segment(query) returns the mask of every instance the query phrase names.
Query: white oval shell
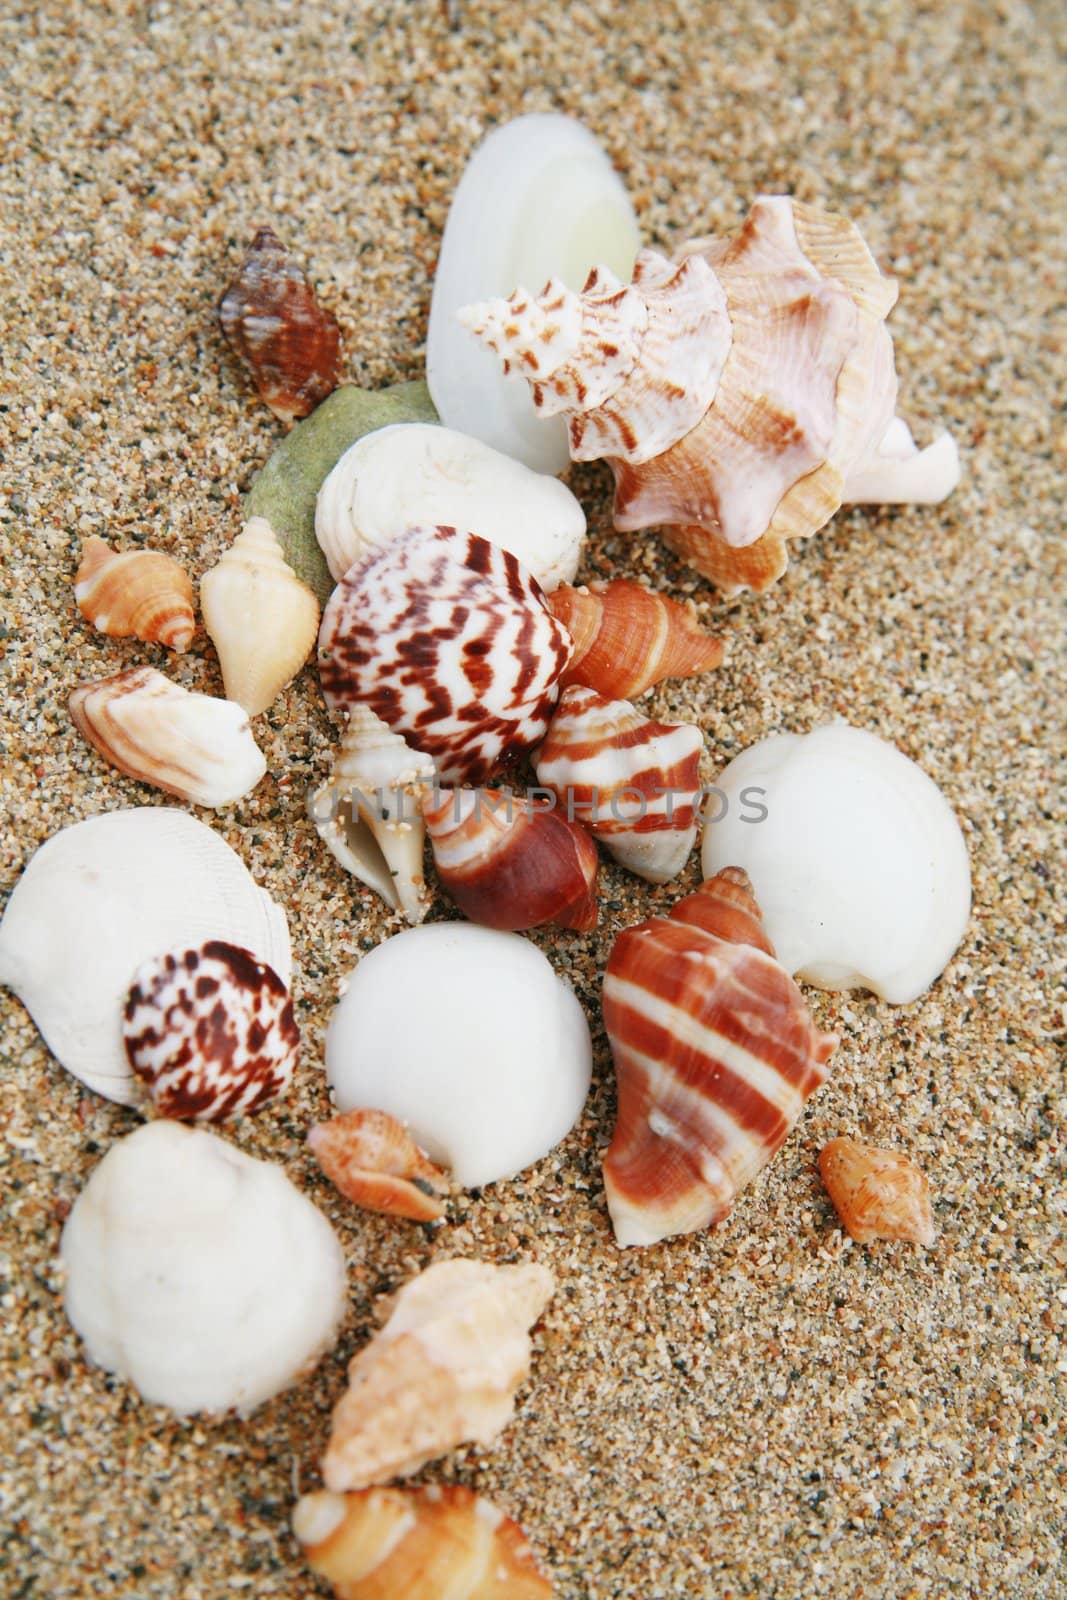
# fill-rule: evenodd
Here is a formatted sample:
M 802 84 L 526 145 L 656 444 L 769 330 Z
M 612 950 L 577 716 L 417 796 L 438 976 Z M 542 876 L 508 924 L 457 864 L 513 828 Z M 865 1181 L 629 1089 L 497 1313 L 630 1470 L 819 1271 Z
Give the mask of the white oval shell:
M 499 361 L 458 322 L 456 312 L 470 303 L 509 295 L 519 282 L 538 290 L 549 278 L 558 277 L 571 289 L 580 290 L 591 267 L 603 262 L 624 280 L 629 278 L 639 245 L 637 224 L 625 188 L 594 136 L 579 122 L 555 113 L 522 116 L 492 131 L 473 154 L 460 179 L 446 223 L 431 301 L 426 361 L 428 386 L 442 423 L 477 437 L 538 471 L 556 473 L 570 465 L 566 425 L 560 417 L 546 421 L 537 417 L 525 380 L 502 374 Z
M 894 1004 L 908 1003 L 924 993 L 949 962 L 966 929 L 971 903 L 970 867 L 959 822 L 935 783 L 895 746 L 867 732 L 837 722 L 804 736 L 781 734 L 762 740 L 728 765 L 708 801 L 702 857 L 705 878 L 732 864 L 749 873 L 768 935 L 786 971 L 827 989 L 867 988 Z
M 122 1104 L 135 1105 L 141 1098 L 124 1053 L 121 1028 L 125 997 L 138 965 L 165 950 L 220 938 L 249 949 L 288 983 L 291 970 L 290 942 L 284 911 L 256 884 L 236 853 L 207 826 L 178 809 L 145 807 L 107 813 L 61 830 L 36 851 L 15 887 L 0 925 L 0 982 L 16 991 L 59 1063 L 91 1089 Z
M 255 1160 L 213 1134 L 158 1120 L 117 1142 L 97 1166 L 69 1216 L 60 1243 L 66 1275 L 65 1310 L 95 1364 L 128 1380 L 148 1403 L 165 1405 L 181 1415 L 236 1409 L 244 1415 L 297 1380 L 333 1342 L 346 1305 L 345 1255 L 328 1221 L 274 1163 Z
M 508 1178 L 549 1152 L 577 1122 L 589 1088 L 592 1045 L 582 1007 L 536 946 L 518 936 L 463 923 L 436 923 L 405 931 L 383 942 L 359 963 L 331 1020 L 326 1039 L 326 1071 L 340 1111 L 363 1107 L 384 1110 L 408 1124 L 415 1140 L 437 1164 L 451 1168 L 457 1184 L 468 1187 Z
M 336 581 L 371 548 L 415 526 L 451 525 L 481 536 L 515 555 L 547 592 L 574 579 L 587 526 L 584 514 L 573 494 L 555 478 L 535 472 L 468 435 L 430 424 L 408 423 L 388 426 L 366 435 L 346 451 L 326 479 L 318 495 L 315 524 L 317 538 Z

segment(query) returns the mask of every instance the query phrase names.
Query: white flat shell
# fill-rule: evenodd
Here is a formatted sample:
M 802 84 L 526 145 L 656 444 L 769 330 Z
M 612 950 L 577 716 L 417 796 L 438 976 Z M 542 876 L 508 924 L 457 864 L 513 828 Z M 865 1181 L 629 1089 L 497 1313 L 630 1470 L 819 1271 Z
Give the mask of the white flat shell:
M 124 999 L 135 971 L 145 961 L 169 949 L 196 946 L 213 937 L 247 948 L 288 983 L 291 971 L 290 941 L 284 911 L 256 884 L 236 853 L 207 826 L 179 809 L 147 807 L 113 811 L 61 830 L 38 849 L 18 881 L 0 924 L 0 982 L 16 991 L 59 1063 L 92 1090 L 128 1106 L 143 1099 L 126 1060 L 121 1031 Z
M 639 246 L 637 223 L 626 190 L 598 142 L 581 123 L 559 114 L 534 114 L 518 118 L 494 130 L 475 151 L 461 176 L 446 223 L 431 301 L 427 349 L 427 382 L 442 423 L 477 437 L 540 472 L 557 473 L 571 464 L 564 419 L 537 417 L 526 380 L 517 374 L 504 376 L 499 360 L 457 321 L 456 312 L 470 303 L 505 297 L 521 286 L 537 294 L 552 276 L 579 291 L 593 265 L 604 264 L 628 282 Z
M 346 1307 L 345 1253 L 326 1218 L 295 1187 L 278 1165 L 253 1159 L 214 1135 L 162 1119 L 145 1125 L 110 1148 L 72 1209 L 61 1238 L 67 1314 L 95 1364 L 130 1381 L 147 1402 L 168 1406 L 180 1414 L 237 1410 L 244 1414 L 293 1383 L 332 1343 Z
M 966 929 L 971 905 L 970 869 L 965 843 L 956 816 L 933 781 L 895 746 L 867 732 L 837 722 L 807 735 L 780 734 L 764 739 L 728 764 L 708 801 L 702 857 L 705 878 L 732 864 L 747 870 L 779 960 L 789 972 L 826 989 L 868 988 L 893 1004 L 909 1003 L 925 992 L 951 959 Z
M 415 1139 L 435 1163 L 451 1168 L 456 1181 L 466 1188 L 508 1178 L 547 1154 L 576 1123 L 587 1095 L 591 1073 L 591 1042 L 584 1014 L 573 992 L 559 979 L 543 953 L 522 937 L 458 922 L 424 925 L 387 939 L 359 963 L 331 1020 L 326 1039 L 326 1071 L 340 1111 L 362 1108 L 384 1110 L 408 1124 Z
M 369 549 L 415 526 L 449 525 L 481 536 L 515 555 L 547 591 L 574 580 L 586 529 L 585 513 L 572 493 L 553 477 L 535 472 L 468 435 L 430 424 L 394 424 L 364 436 L 346 451 L 323 483 L 316 505 L 316 535 L 336 581 Z

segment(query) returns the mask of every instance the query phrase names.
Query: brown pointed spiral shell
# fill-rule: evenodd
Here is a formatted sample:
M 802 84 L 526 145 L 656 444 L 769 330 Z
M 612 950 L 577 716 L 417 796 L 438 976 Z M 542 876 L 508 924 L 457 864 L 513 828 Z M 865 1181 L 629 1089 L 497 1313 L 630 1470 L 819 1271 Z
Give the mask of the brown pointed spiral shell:
M 928 1182 L 925 1176 L 905 1155 L 841 1136 L 824 1147 L 819 1156 L 819 1171 L 838 1215 L 851 1237 L 861 1244 L 877 1239 L 909 1241 L 932 1247 L 936 1237 Z
M 97 535 L 86 540 L 75 581 L 75 599 L 84 618 L 108 637 L 132 637 L 148 643 L 159 643 L 179 654 L 187 650 L 196 629 L 191 579 L 173 558 L 161 552 L 142 550 L 115 552 Z
M 590 688 L 610 700 L 625 700 L 638 696 L 664 679 L 697 675 L 718 667 L 723 657 L 723 644 L 703 631 L 684 605 L 630 580 L 620 579 L 579 588 L 562 583 L 548 598 L 548 607 L 574 639 L 574 652 L 561 680 L 564 687 L 575 684 Z
M 437 1221 L 445 1215 L 444 1194 L 448 1186 L 444 1173 L 430 1162 L 402 1122 L 384 1111 L 355 1109 L 312 1127 L 307 1140 L 326 1176 L 345 1197 L 368 1210 L 402 1216 L 419 1221 Z

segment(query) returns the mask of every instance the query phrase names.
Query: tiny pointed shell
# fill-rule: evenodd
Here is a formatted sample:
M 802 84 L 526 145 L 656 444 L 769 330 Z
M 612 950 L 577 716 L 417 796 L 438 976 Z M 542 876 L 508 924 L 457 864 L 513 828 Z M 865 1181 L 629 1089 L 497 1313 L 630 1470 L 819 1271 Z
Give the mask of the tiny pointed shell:
M 717 667 L 723 658 L 723 644 L 703 631 L 684 605 L 630 580 L 618 579 L 577 589 L 564 583 L 548 599 L 548 607 L 574 639 L 574 652 L 561 678 L 561 685 L 582 684 L 610 700 L 630 700 L 664 679 L 697 675 Z
M 839 1040 L 815 1027 L 798 987 L 772 957 L 750 943 L 737 943 L 705 931 L 706 903 L 692 919 L 682 900 L 668 918 L 654 917 L 618 936 L 604 978 L 603 1013 L 615 1063 L 618 1088 L 618 1120 L 603 1168 L 609 1208 L 620 1245 L 648 1245 L 668 1236 L 717 1224 L 729 1215 L 738 1192 L 759 1173 L 786 1139 L 810 1095 L 825 1081 L 828 1060 Z M 731 874 L 722 888 L 731 911 L 744 884 Z
M 699 763 L 704 741 L 700 729 L 691 724 L 667 725 L 647 718 L 626 700 L 609 700 L 591 689 L 573 686 L 565 690 L 534 762 L 539 782 L 554 793 L 566 812 L 587 827 L 621 864 L 651 882 L 666 882 L 681 870 L 695 843 L 700 792 Z
M 76 687 L 69 696 L 69 711 L 79 731 L 118 771 L 193 803 L 216 809 L 230 805 L 251 791 L 265 774 L 266 762 L 251 733 L 246 713 L 236 703 L 188 691 L 152 668 L 141 667 Z
M 227 289 L 218 307 L 221 325 L 229 344 L 250 368 L 259 395 L 279 419 L 289 422 L 309 414 L 338 385 L 341 363 L 341 334 L 336 319 L 321 307 L 307 277 L 269 227 L 259 228 L 235 278 Z
M 552 1585 L 537 1569 L 536 1558 L 520 1527 L 495 1506 L 464 1486 L 449 1484 L 368 1489 L 343 1495 L 325 1491 L 304 1495 L 293 1510 L 293 1529 L 306 1548 L 311 1569 L 332 1583 L 338 1600 L 465 1600 L 552 1600 Z
M 907 1157 L 896 1151 L 886 1150 L 842 1136 L 828 1143 L 819 1154 L 819 1170 L 832 1202 L 849 1235 L 861 1244 L 875 1239 L 904 1240 L 932 1247 L 936 1237 L 927 1178 Z
M 319 623 L 319 604 L 313 592 L 296 577 L 284 558 L 283 551 L 268 521 L 254 516 L 200 582 L 200 598 L 204 624 L 218 654 L 227 696 L 253 716 L 267 710 L 280 691 L 295 677 L 313 650 Z
M 368 1210 L 407 1217 L 419 1221 L 436 1221 L 445 1216 L 444 1194 L 448 1189 L 445 1174 L 431 1163 L 400 1120 L 382 1111 L 355 1109 L 312 1127 L 307 1140 L 324 1172 L 345 1197 Z
M 134 637 L 148 643 L 159 643 L 178 653 L 186 651 L 196 628 L 191 579 L 173 558 L 161 552 L 142 550 L 115 552 L 99 537 L 93 536 L 85 542 L 75 582 L 75 597 L 81 614 L 101 632 L 111 637 Z
M 436 778 L 433 761 L 417 752 L 364 705 L 353 704 L 330 777 L 310 798 L 310 812 L 318 832 L 338 862 L 414 925 L 422 921 L 430 904 L 423 869 L 425 829 L 421 807 L 421 791 Z
M 122 1030 L 124 1047 L 131 1069 L 147 1088 L 158 1114 L 183 1120 L 220 1121 L 255 1112 L 286 1089 L 299 1060 L 300 1038 L 288 989 L 276 972 L 246 949 L 221 940 L 210 940 L 197 947 L 172 950 L 148 960 L 136 969 L 125 1003 Z
M 699 888 L 676 903 L 669 913 L 672 919 L 697 926 L 707 933 L 734 943 L 750 945 L 774 958 L 775 951 L 762 926 L 762 917 L 748 874 L 738 867 L 727 867 L 701 884 Z
M 548 922 L 580 931 L 590 931 L 597 923 L 596 880 L 599 862 L 595 845 L 582 828 L 540 802 L 499 790 L 439 790 L 424 797 L 424 812 L 439 879 L 466 916 L 482 925 L 505 931 L 525 931 Z
M 388 1304 L 389 1319 L 379 1333 L 352 1359 L 348 1372 L 349 1387 L 334 1409 L 331 1433 L 321 1470 L 328 1489 L 339 1491 L 357 1489 L 413 1472 L 463 1442 L 492 1445 L 513 1414 L 515 1392 L 530 1372 L 531 1344 L 527 1331 L 542 1313 L 554 1291 L 553 1274 L 540 1265 L 495 1266 L 474 1260 L 452 1259 L 432 1265 L 407 1283 Z

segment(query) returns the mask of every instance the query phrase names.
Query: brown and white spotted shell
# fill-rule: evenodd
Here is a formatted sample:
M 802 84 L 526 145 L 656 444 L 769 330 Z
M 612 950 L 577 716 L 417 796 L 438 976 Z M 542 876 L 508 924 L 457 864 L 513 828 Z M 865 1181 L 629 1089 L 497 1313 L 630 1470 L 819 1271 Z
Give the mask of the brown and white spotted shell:
M 798 987 L 770 953 L 756 942 L 760 914 L 745 874 L 731 867 L 673 908 L 669 917 L 655 917 L 619 935 L 608 964 L 603 987 L 603 1015 L 614 1058 L 618 1088 L 618 1119 L 603 1169 L 609 1207 L 619 1245 L 648 1245 L 674 1234 L 705 1228 L 726 1219 L 740 1190 L 765 1166 L 790 1133 L 808 1097 L 823 1083 L 837 1039 L 814 1025 Z
M 328 705 L 342 712 L 361 702 L 434 763 L 445 781 L 481 783 L 500 765 L 543 738 L 572 646 L 567 630 L 548 611 L 541 588 L 512 554 L 475 535 L 444 527 L 411 529 L 366 556 L 349 570 L 326 606 L 319 638 L 319 672 Z
M 169 1117 L 216 1122 L 257 1110 L 288 1087 L 299 1057 L 300 1039 L 289 991 L 275 971 L 244 948 L 214 939 L 199 947 L 164 953 L 138 967 L 125 1002 L 122 1035 L 131 1070 L 145 1085 L 159 1114 Z

